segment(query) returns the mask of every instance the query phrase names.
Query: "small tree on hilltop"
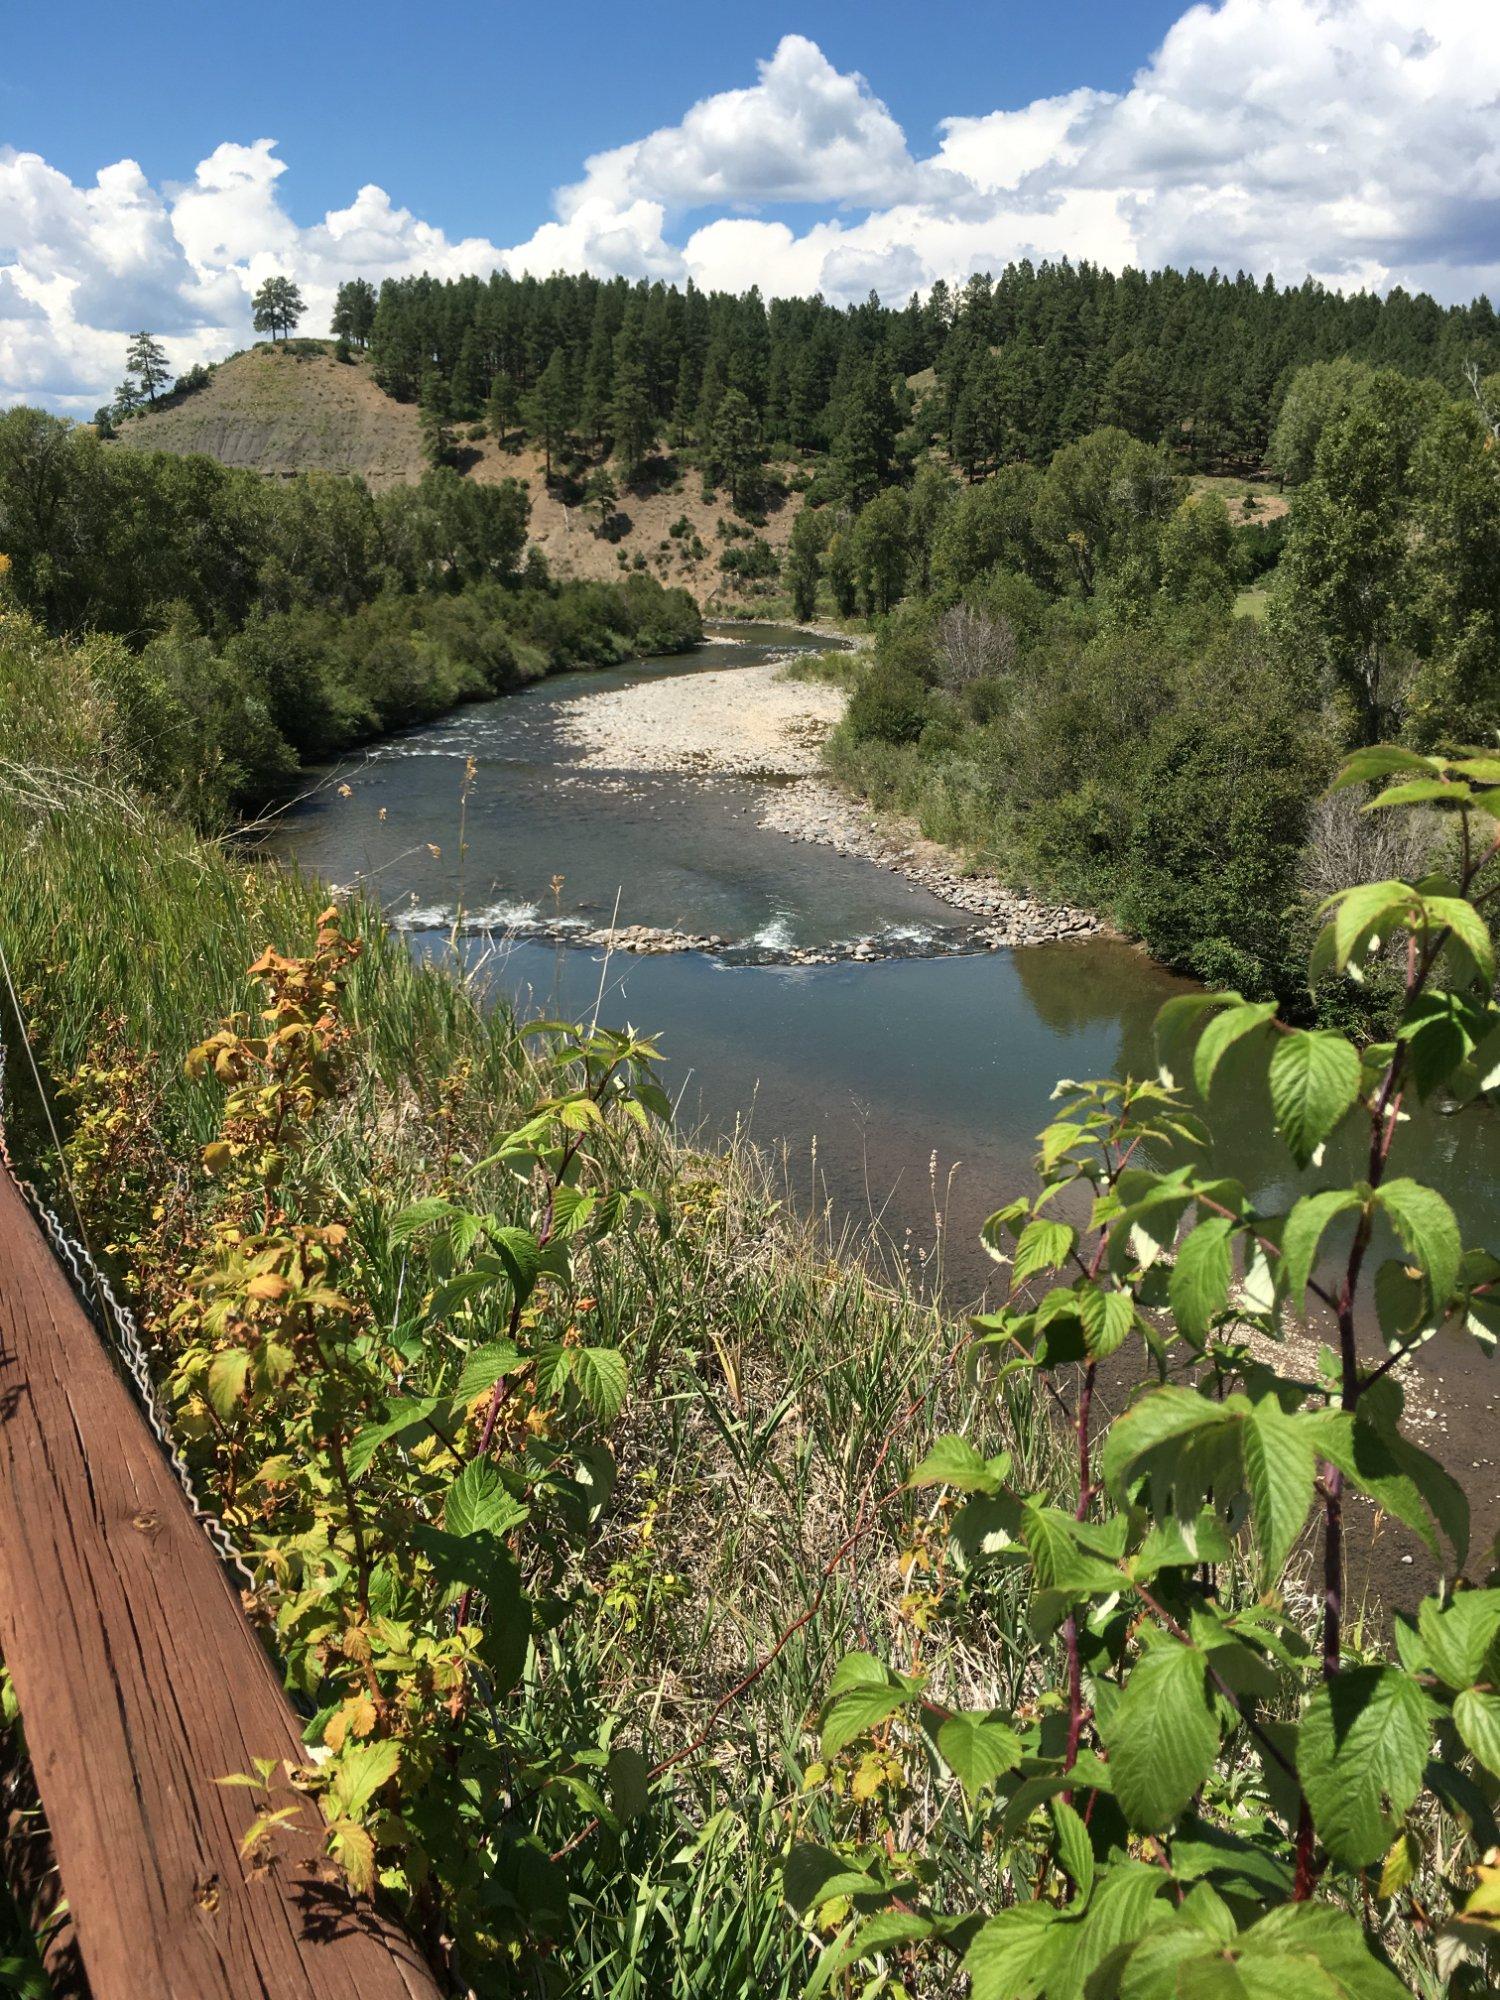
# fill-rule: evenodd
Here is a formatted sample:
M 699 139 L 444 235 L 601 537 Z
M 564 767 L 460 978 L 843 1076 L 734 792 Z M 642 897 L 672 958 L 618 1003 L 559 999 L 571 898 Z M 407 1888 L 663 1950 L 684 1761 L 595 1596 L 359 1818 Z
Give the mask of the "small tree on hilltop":
M 160 343 L 148 332 L 143 330 L 134 336 L 127 350 L 126 363 L 127 371 L 137 378 L 150 403 L 154 405 L 157 398 L 157 390 L 165 387 L 169 372 L 166 353 Z
M 289 279 L 278 274 L 265 280 L 254 295 L 252 302 L 252 328 L 259 333 L 269 332 L 274 343 L 278 335 L 284 339 L 294 330 L 306 308 L 299 288 Z
M 338 339 L 350 343 L 362 351 L 367 345 L 373 328 L 378 297 L 373 286 L 368 280 L 360 278 L 346 282 L 338 288 L 330 329 Z

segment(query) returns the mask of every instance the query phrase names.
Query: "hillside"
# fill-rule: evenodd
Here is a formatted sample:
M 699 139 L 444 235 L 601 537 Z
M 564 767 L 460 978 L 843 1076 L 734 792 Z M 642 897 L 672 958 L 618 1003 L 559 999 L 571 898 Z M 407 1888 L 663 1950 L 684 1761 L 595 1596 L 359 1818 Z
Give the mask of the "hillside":
M 280 478 L 308 470 L 360 475 L 375 492 L 418 481 L 424 471 L 416 405 L 396 402 L 377 386 L 363 361 L 338 362 L 329 348 L 298 341 L 283 347 L 257 346 L 222 363 L 202 388 L 158 410 L 148 410 L 120 425 L 118 443 L 129 448 L 211 456 L 222 463 Z M 517 477 L 528 482 L 532 504 L 530 537 L 558 577 L 614 581 L 639 558 L 665 583 L 685 586 L 703 602 L 726 595 L 718 558 L 727 545 L 722 527 L 735 519 L 724 495 L 705 503 L 696 472 L 657 460 L 655 481 L 623 492 L 608 538 L 596 532 L 595 518 L 546 489 L 541 454 L 528 446 L 501 451 L 491 436 L 471 441 L 461 425 L 459 463 L 466 477 L 482 483 Z M 797 502 L 772 511 L 761 534 L 779 551 L 787 541 Z M 673 536 L 670 529 L 685 519 L 688 527 Z

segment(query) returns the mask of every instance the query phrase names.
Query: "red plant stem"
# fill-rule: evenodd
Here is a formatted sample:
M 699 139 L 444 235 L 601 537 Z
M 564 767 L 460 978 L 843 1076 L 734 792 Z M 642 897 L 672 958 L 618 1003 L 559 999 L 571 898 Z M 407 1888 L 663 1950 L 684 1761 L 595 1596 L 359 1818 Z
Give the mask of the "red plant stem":
M 1064 1640 L 1067 1660 L 1069 1719 L 1064 1766 L 1070 1772 L 1077 1760 L 1086 1718 L 1077 1614 L 1070 1611 L 1064 1626 Z M 1092 1499 L 1090 1420 L 1097 1364 L 1090 1362 L 1085 1368 L 1076 1421 L 1079 1474 L 1079 1495 L 1074 1518 L 1080 1522 L 1086 1518 Z M 1072 1804 L 1071 1793 L 1064 1793 L 1065 1802 Z

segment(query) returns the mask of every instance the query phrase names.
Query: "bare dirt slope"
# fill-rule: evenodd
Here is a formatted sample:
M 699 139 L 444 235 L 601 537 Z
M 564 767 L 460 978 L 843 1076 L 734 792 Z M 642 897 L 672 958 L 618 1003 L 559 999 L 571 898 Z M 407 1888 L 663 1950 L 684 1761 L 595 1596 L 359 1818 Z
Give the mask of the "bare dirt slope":
M 376 385 L 363 361 L 338 362 L 330 351 L 295 343 L 288 347 L 259 346 L 218 366 L 207 385 L 169 407 L 144 413 L 121 426 L 122 447 L 204 455 L 277 478 L 312 470 L 359 475 L 376 491 L 419 480 L 425 469 L 416 406 L 395 402 Z M 541 455 L 529 448 L 500 450 L 491 436 L 473 441 L 458 427 L 459 465 L 466 476 L 482 483 L 517 477 L 528 482 L 532 503 L 531 536 L 558 577 L 616 579 L 640 557 L 663 582 L 685 586 L 702 601 L 730 596 L 718 560 L 728 544 L 719 529 L 735 519 L 724 497 L 703 501 L 699 476 L 692 468 L 654 467 L 656 476 L 637 490 L 623 490 L 609 538 L 597 532 L 595 519 L 547 488 Z M 786 544 L 797 503 L 794 499 L 771 512 L 761 533 L 779 552 Z M 669 530 L 685 518 L 689 527 L 674 537 Z
M 339 363 L 327 352 L 260 346 L 219 365 L 205 386 L 164 410 L 145 412 L 120 426 L 120 443 L 135 448 L 211 456 L 226 464 L 280 477 L 310 470 L 360 474 L 376 490 L 418 478 L 423 468 L 415 408 L 396 404 L 378 388 L 363 365 Z

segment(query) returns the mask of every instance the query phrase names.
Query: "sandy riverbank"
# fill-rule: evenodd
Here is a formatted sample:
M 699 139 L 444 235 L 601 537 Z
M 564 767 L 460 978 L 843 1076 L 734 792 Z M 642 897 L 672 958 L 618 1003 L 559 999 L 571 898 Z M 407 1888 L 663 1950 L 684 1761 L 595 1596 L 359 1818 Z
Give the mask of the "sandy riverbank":
M 1022 896 L 991 878 L 966 875 L 950 853 L 922 837 L 916 826 L 887 816 L 880 818 L 821 778 L 821 746 L 844 712 L 845 691 L 824 683 L 789 678 L 782 663 L 770 663 L 663 679 L 579 697 L 569 704 L 561 724 L 564 735 L 583 752 L 578 761 L 587 769 L 766 780 L 758 802 L 759 823 L 794 840 L 818 842 L 890 870 L 949 904 L 963 918 L 973 946 L 993 948 L 1099 934 L 1104 928 L 1091 913 Z

